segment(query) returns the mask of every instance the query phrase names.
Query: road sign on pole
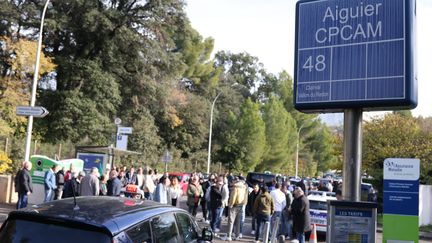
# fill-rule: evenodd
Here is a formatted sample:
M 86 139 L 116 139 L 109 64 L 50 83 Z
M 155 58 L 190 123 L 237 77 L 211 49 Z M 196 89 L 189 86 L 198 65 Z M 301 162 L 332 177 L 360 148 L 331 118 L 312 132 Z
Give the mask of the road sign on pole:
M 295 55 L 294 90 L 295 107 L 299 110 L 306 112 L 340 112 L 346 109 L 379 110 L 385 110 L 397 108 L 414 108 L 417 104 L 417 78 L 415 62 L 415 7 L 416 1 L 408 0 L 303 0 L 296 3 L 296 32 Z
M 30 116 L 37 117 L 41 118 L 47 116 L 45 115 L 49 114 L 48 109 L 47 111 L 44 107 L 38 106 L 17 106 L 16 109 L 16 115 L 21 116 Z
M 133 128 L 131 127 L 120 127 L 119 125 L 117 132 L 117 134 L 132 134 L 132 132 Z

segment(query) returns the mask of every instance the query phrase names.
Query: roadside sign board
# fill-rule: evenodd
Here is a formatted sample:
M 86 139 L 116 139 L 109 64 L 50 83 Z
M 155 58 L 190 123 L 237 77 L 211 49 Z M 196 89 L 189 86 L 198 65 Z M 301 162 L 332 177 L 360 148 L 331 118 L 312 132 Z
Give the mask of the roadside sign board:
M 167 149 L 164 153 L 163 157 L 162 158 L 162 162 L 167 163 L 173 162 L 172 161 L 172 156 L 171 154 Z
M 117 137 L 116 142 L 116 148 L 118 149 L 127 150 L 128 141 L 128 137 L 127 135 L 119 134 L 115 137 Z
M 118 127 L 117 133 L 120 134 L 132 134 L 132 132 L 133 128 L 131 127 Z
M 50 113 L 43 107 L 39 106 L 17 106 L 16 109 L 16 115 L 21 116 L 30 116 L 37 117 L 41 118 L 46 116 L 46 115 Z
M 384 212 L 383 217 L 383 242 L 419 242 L 419 187 L 420 165 L 420 159 L 413 159 L 389 158 L 384 161 L 383 169 L 384 173 L 383 208 Z
M 294 90 L 294 100 L 296 109 L 306 112 L 339 112 L 345 109 L 360 108 L 367 110 L 384 110 L 400 108 L 414 108 L 417 104 L 417 80 L 415 62 L 415 0 L 300 0 L 296 6 L 296 32 L 295 55 Z

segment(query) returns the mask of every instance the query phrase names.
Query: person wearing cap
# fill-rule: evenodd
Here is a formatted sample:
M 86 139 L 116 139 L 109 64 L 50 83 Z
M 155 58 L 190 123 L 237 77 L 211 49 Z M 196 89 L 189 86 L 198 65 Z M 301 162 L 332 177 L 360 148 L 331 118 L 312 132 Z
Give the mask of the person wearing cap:
M 293 229 L 296 234 L 296 237 L 299 243 L 305 243 L 305 232 L 310 231 L 310 218 L 309 205 L 309 201 L 305 195 L 301 187 L 296 187 L 294 194 L 294 199 L 291 206 L 290 210 L 289 210 L 292 215 L 293 219 Z
M 32 183 L 32 179 L 30 174 L 29 171 L 31 170 L 32 166 L 31 162 L 27 161 L 24 161 L 21 169 L 17 176 L 17 188 L 18 196 L 17 209 L 23 208 L 27 207 L 28 199 L 28 195 L 30 195 L 33 191 Z

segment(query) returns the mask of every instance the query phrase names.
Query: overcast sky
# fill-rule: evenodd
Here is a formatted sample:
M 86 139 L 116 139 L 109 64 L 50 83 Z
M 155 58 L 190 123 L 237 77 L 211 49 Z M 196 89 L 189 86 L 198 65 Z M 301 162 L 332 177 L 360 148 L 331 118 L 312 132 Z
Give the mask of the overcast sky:
M 286 69 L 293 77 L 294 47 L 294 39 L 295 33 L 294 29 L 295 15 L 295 0 L 187 0 L 186 10 L 193 27 L 204 37 L 213 37 L 215 41 L 214 53 L 220 50 L 227 50 L 234 53 L 245 52 L 258 57 L 268 71 L 276 73 Z M 417 108 L 412 111 L 415 116 L 432 116 L 432 61 L 428 59 L 432 52 L 432 0 L 417 0 L 417 18 L 418 26 L 417 30 L 418 72 L 418 88 L 419 98 Z

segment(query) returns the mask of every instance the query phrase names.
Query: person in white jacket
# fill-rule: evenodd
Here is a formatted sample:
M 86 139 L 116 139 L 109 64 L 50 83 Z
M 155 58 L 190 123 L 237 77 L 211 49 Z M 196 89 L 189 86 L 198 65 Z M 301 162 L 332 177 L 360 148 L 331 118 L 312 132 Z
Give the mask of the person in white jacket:
M 282 218 L 282 213 L 286 206 L 286 195 L 280 189 L 280 185 L 281 184 L 277 183 L 275 185 L 275 189 L 270 192 L 270 194 L 273 199 L 275 206 L 274 212 L 272 216 L 271 223 L 271 231 L 269 232 L 272 232 L 274 227 L 276 226 L 275 224 L 276 220 L 280 219 L 279 220 L 279 225 L 281 224 Z M 280 226 L 278 232 L 281 232 L 281 228 Z

